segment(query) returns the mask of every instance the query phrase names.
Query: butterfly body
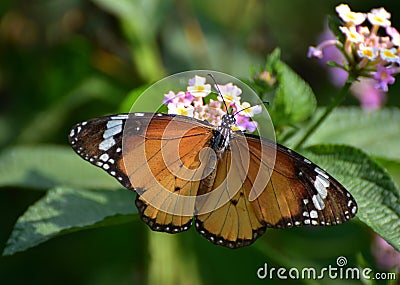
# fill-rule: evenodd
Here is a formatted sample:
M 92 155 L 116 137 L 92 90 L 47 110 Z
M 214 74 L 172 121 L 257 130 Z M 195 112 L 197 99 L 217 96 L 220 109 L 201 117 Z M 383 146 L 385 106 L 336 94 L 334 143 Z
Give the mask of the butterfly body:
M 222 153 L 226 151 L 229 147 L 230 143 L 230 140 L 233 135 L 233 132 L 231 128 L 235 123 L 236 121 L 234 117 L 234 116 L 227 114 L 222 117 L 221 125 L 217 127 L 217 129 L 213 131 L 213 136 L 211 139 L 211 146 L 216 153 L 219 158 L 221 158 Z
M 232 131 L 231 126 L 235 124 L 235 116 L 227 114 L 222 118 L 221 126 L 215 127 L 206 122 L 183 116 L 146 113 L 133 113 L 102 117 L 78 124 L 70 131 L 69 140 L 74 150 L 84 159 L 106 171 L 120 182 L 124 187 L 137 192 L 136 204 L 142 219 L 153 230 L 174 233 L 185 231 L 191 227 L 194 219 L 197 231 L 213 243 L 231 248 L 236 248 L 251 244 L 264 233 L 267 227 L 280 228 L 307 225 L 315 226 L 340 224 L 352 218 L 357 212 L 356 202 L 347 190 L 336 180 L 316 165 L 296 152 L 266 139 L 236 131 Z

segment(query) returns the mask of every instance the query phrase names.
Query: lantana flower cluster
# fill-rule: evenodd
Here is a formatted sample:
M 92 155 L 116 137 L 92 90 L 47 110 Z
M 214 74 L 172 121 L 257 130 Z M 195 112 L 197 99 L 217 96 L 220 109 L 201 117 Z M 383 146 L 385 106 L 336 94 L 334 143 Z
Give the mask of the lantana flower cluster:
M 343 63 L 340 67 L 357 76 L 371 78 L 375 80 L 375 88 L 387 92 L 389 84 L 393 84 L 395 80 L 394 76 L 400 72 L 400 34 L 391 24 L 390 17 L 392 15 L 383 8 L 373 9 L 368 13 L 353 12 L 347 4 L 341 4 L 336 7 L 336 11 L 343 23 L 339 28 L 345 37 L 344 42 L 340 42 L 339 39 L 325 41 L 321 43 L 316 47 L 310 47 L 308 55 L 310 57 L 322 58 L 324 55 L 324 49 L 335 44 L 343 54 L 347 61 Z
M 234 114 L 238 112 L 235 116 L 236 125 L 231 128 L 235 130 L 254 132 L 258 126 L 257 122 L 251 119 L 256 114 L 261 113 L 261 105 L 252 106 L 247 102 L 241 102 L 241 98 L 242 90 L 237 86 L 232 83 L 228 83 L 224 85 L 216 84 L 215 89 L 221 93 L 217 96 L 217 100 L 209 99 L 207 105 L 204 99 L 212 93 L 211 85 L 206 83 L 206 77 L 196 76 L 190 79 L 186 91 L 180 91 L 176 93 L 171 91 L 164 95 L 163 104 L 168 106 L 168 114 L 174 114 L 192 117 L 201 120 L 205 120 L 213 125 L 218 126 L 221 124 L 222 116 L 228 112 Z

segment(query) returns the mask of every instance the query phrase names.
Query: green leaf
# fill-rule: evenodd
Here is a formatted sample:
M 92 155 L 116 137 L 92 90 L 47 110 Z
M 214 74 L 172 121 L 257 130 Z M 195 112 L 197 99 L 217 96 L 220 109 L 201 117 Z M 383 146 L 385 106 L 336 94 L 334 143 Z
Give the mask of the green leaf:
M 61 185 L 67 185 L 77 187 L 96 189 L 116 189 L 121 187 L 119 183 L 113 178 L 103 171 L 85 161 L 75 154 L 72 149 L 67 147 L 53 146 L 22 147 L 17 147 L 5 150 L 0 155 L 0 186 L 18 186 L 42 189 L 46 189 Z
M 386 171 L 370 158 L 363 152 L 353 147 L 340 145 L 317 145 L 303 150 L 301 153 L 325 169 L 346 187 L 351 193 L 357 201 L 359 209 L 357 216 L 360 220 L 366 224 L 398 250 L 400 250 L 400 192 Z
M 374 160 L 378 162 L 378 164 L 385 168 L 393 179 L 396 184 L 398 189 L 399 189 L 400 183 L 400 160 L 391 160 L 379 157 L 374 157 Z
M 271 98 L 271 108 L 269 108 L 270 114 L 276 128 L 286 125 L 291 125 L 303 121 L 312 115 L 316 108 L 316 101 L 315 96 L 310 86 L 297 74 L 287 65 L 279 59 L 280 51 L 276 50 L 267 58 L 266 70 L 276 77 L 278 85 L 274 98 Z M 270 101 L 269 98 L 262 98 L 268 101 Z
M 333 112 L 307 140 L 305 145 L 324 144 L 344 144 L 353 146 L 361 149 L 371 155 L 389 159 L 397 160 L 400 156 L 400 110 L 396 108 L 386 108 L 378 111 L 370 112 L 366 112 L 358 108 L 336 108 Z M 285 143 L 292 146 L 299 140 L 308 128 L 305 127 L 293 137 Z M 319 118 L 323 110 L 318 110 L 315 117 Z
M 133 214 L 137 212 L 134 203 L 134 194 L 127 190 L 107 191 L 98 191 L 82 190 L 60 187 L 58 187 L 49 191 L 44 197 L 28 208 L 28 210 L 18 219 L 4 250 L 3 255 L 10 255 L 27 249 L 37 245 L 57 236 L 80 230 L 107 225 L 122 223 L 133 219 Z

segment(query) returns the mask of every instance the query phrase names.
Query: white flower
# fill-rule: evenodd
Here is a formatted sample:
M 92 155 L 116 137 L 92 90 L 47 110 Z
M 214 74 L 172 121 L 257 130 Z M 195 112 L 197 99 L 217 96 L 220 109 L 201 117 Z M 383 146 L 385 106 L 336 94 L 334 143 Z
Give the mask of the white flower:
M 378 48 L 374 47 L 375 48 L 368 46 L 364 46 L 366 45 L 361 44 L 358 51 L 358 55 L 363 58 L 367 58 L 372 61 L 373 60 L 378 56 Z
M 367 16 L 363 13 L 353 12 L 351 10 L 347 4 L 341 4 L 335 8 L 339 16 L 345 23 L 351 23 L 355 25 L 359 25 L 364 22 Z
M 194 108 L 192 105 L 186 106 L 182 103 L 178 102 L 179 103 L 169 103 L 168 106 L 168 114 L 173 114 L 191 117 L 193 117 L 194 109 Z
M 189 80 L 189 86 L 187 87 L 187 91 L 191 93 L 194 97 L 205 97 L 209 94 L 211 93 L 211 85 L 209 84 L 205 84 L 206 82 L 206 78 L 204 77 L 199 76 L 195 75 L 195 77 Z
M 235 85 L 231 84 L 233 83 L 227 83 L 229 84 L 221 85 L 217 85 L 219 90 L 221 93 L 222 97 L 223 97 L 226 104 L 240 104 L 240 98 L 241 100 L 240 94 L 241 96 L 242 91 L 240 88 Z M 218 98 L 219 100 L 223 100 L 219 97 Z
M 380 48 L 379 51 L 380 55 L 382 59 L 388 62 L 395 62 L 399 63 L 400 62 L 400 58 L 397 54 L 397 52 L 395 48 L 388 49 L 384 48 Z
M 391 14 L 387 12 L 384 8 L 381 8 L 377 9 L 372 9 L 370 14 L 369 12 L 368 14 L 368 18 L 369 22 L 373 25 L 379 26 L 386 27 L 390 26 L 391 24 L 390 20 Z
M 359 43 L 364 42 L 364 37 L 355 30 L 357 29 L 353 26 L 352 26 L 348 28 L 346 27 L 339 27 L 340 30 L 346 35 L 346 39 L 351 42 L 355 43 Z
M 251 106 L 250 103 L 246 102 L 243 102 L 238 108 L 238 113 L 239 111 L 241 115 L 248 117 L 252 117 L 256 114 L 257 114 L 261 113 L 262 109 L 261 105 L 259 105 Z

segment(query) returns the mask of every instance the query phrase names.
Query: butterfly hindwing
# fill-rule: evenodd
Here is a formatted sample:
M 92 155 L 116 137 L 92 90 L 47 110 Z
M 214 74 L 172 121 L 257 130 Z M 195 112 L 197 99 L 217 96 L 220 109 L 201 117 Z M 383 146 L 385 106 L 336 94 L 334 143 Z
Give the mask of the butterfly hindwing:
M 242 144 L 246 145 L 243 135 L 238 135 L 235 139 L 231 140 L 229 149 L 224 152 L 215 169 L 215 177 L 209 185 L 202 183 L 200 187 L 199 193 L 206 193 L 210 194 L 201 204 L 196 206 L 196 228 L 200 234 L 204 236 L 213 243 L 231 248 L 238 248 L 248 245 L 252 243 L 265 232 L 266 227 L 262 220 L 257 217 L 249 199 L 249 194 L 245 187 L 244 183 L 247 177 L 246 164 L 251 167 L 248 154 L 248 149 L 242 148 Z M 209 211 L 203 211 L 205 207 Z M 212 196 L 211 193 L 217 193 Z

